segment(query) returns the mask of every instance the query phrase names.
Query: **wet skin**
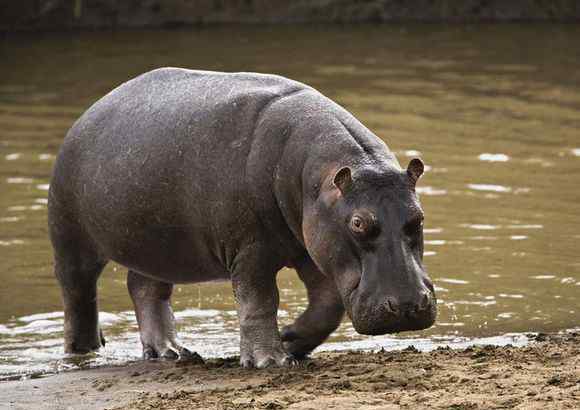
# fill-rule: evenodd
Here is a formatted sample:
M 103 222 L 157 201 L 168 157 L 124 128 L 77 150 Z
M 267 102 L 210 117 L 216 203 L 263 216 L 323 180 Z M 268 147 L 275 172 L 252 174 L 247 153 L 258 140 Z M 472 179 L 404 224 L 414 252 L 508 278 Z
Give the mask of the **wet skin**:
M 358 333 L 376 334 L 428 328 L 435 321 L 436 305 L 433 287 L 422 266 L 423 241 L 422 232 L 423 215 L 414 187 L 423 170 L 423 163 L 415 158 L 404 171 L 386 145 L 347 111 L 308 86 L 277 76 L 246 73 L 230 74 L 167 68 L 151 71 L 118 87 L 89 108 L 69 131 L 59 153 L 49 191 L 49 228 L 55 256 L 55 272 L 62 289 L 65 317 L 65 351 L 81 353 L 97 349 L 104 343 L 98 324 L 96 284 L 103 267 L 111 260 L 128 267 L 128 289 L 135 306 L 145 357 L 181 358 L 192 354 L 177 342 L 170 300 L 173 284 L 231 279 L 237 301 L 241 335 L 240 360 L 245 367 L 283 366 L 307 355 L 337 328 L 346 310 Z M 275 274 L 284 266 L 295 268 L 308 289 L 309 307 L 293 324 L 279 331 L 277 323 L 278 293 Z

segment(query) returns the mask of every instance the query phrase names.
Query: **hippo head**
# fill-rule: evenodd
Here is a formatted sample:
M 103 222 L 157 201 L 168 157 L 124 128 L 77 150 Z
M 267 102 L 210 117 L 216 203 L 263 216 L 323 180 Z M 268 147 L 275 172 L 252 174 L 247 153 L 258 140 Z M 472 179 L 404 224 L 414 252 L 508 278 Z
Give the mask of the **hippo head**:
M 415 191 L 415 184 L 425 169 L 421 160 L 413 159 L 406 170 L 401 171 L 397 166 L 382 167 L 380 172 L 373 168 L 341 166 L 329 170 L 312 201 L 305 209 L 303 224 L 304 241 L 309 253 L 324 274 L 333 277 L 347 311 L 358 333 L 373 335 L 428 328 L 434 323 L 436 315 L 436 300 L 433 285 L 423 268 L 423 212 Z

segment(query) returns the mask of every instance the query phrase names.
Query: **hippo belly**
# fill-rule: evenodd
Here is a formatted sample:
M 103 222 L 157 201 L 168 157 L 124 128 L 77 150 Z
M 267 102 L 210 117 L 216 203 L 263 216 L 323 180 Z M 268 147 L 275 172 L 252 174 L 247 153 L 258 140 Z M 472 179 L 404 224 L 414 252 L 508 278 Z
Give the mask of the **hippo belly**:
M 117 262 L 156 279 L 174 283 L 203 281 L 229 278 L 228 270 L 237 251 L 247 242 L 263 234 L 258 229 L 261 225 L 252 210 L 254 195 L 250 190 L 244 191 L 247 184 L 244 178 L 256 120 L 261 110 L 276 96 L 304 89 L 302 85 L 276 76 L 210 73 L 178 69 L 160 69 L 146 74 L 119 87 L 93 105 L 70 130 L 57 160 L 51 188 L 52 213 L 64 220 L 65 214 L 71 214 L 98 249 L 101 258 Z

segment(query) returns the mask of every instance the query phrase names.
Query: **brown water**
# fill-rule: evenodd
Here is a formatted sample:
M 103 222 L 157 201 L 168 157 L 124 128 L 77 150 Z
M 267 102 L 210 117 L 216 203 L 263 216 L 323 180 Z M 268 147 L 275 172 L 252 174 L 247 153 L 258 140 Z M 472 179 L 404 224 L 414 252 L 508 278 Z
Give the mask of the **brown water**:
M 0 45 L 0 376 L 64 369 L 82 364 L 116 363 L 140 357 L 140 349 L 132 307 L 125 288 L 125 270 L 111 265 L 100 280 L 101 321 L 110 342 L 101 353 L 83 361 L 62 356 L 62 316 L 58 288 L 52 273 L 51 251 L 46 229 L 46 193 L 54 157 L 68 127 L 94 101 L 125 80 L 158 66 L 178 66 L 210 70 L 271 72 L 280 74 L 308 83 L 345 106 L 395 150 L 402 165 L 412 156 L 420 155 L 430 168 L 419 184 L 426 215 L 426 264 L 438 288 L 439 318 L 435 327 L 421 333 L 369 338 L 357 335 L 347 321 L 324 348 L 395 348 L 412 343 L 428 348 L 438 344 L 475 341 L 501 343 L 521 341 L 518 337 L 483 338 L 517 332 L 558 330 L 580 326 L 580 27 L 571 25 L 483 26 L 466 27 L 431 25 L 427 26 L 281 27 L 237 27 L 183 30 L 21 35 L 6 38 Z M 178 286 L 173 300 L 183 341 L 207 356 L 237 353 L 237 320 L 229 283 Z M 281 322 L 287 323 L 306 307 L 305 291 L 293 272 L 281 273 Z

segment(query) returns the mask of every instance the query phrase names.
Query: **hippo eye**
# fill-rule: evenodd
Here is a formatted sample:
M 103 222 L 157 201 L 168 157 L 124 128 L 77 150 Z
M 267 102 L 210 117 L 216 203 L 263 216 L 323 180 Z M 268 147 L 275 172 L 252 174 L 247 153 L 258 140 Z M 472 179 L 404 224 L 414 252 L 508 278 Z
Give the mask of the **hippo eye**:
M 377 231 L 376 227 L 377 229 L 375 218 L 371 215 L 362 215 L 356 214 L 351 217 L 350 223 L 350 229 L 356 236 L 361 237 L 367 237 Z
M 355 232 L 364 232 L 364 225 L 365 225 L 363 220 L 360 216 L 356 215 L 352 217 L 351 222 L 351 229 Z

